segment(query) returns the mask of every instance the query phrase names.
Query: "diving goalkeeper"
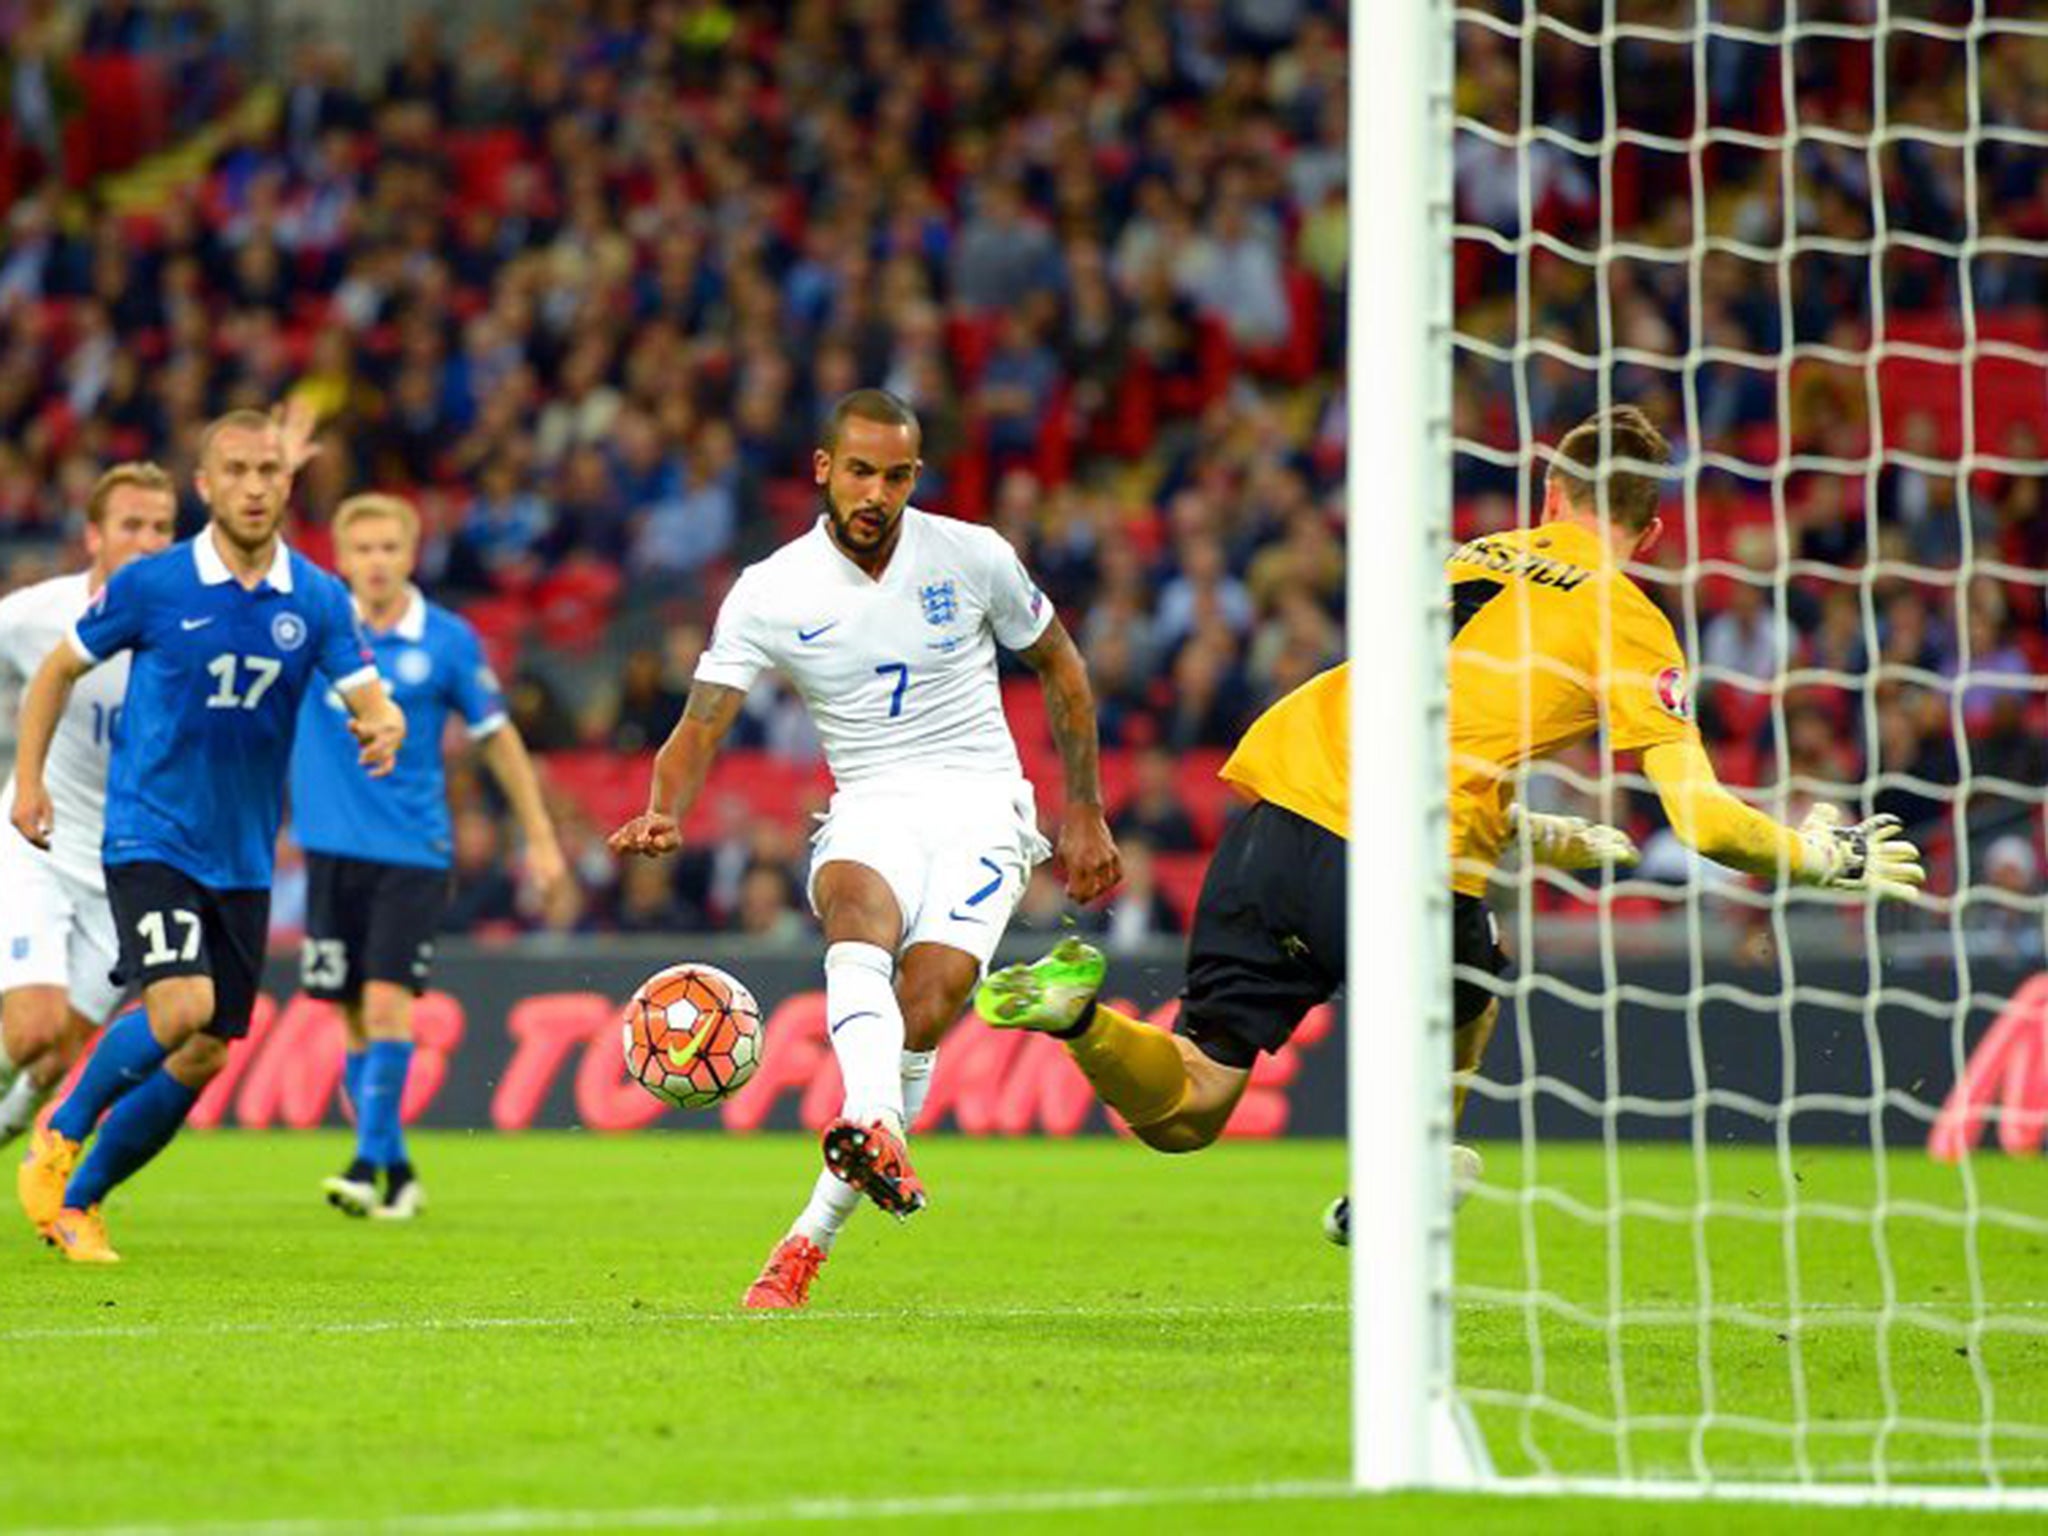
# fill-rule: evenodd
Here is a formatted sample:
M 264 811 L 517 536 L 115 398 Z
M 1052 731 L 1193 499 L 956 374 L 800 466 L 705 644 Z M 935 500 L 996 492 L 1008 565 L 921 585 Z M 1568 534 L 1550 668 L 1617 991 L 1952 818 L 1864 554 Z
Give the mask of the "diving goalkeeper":
M 1516 771 L 1605 727 L 1612 752 L 1638 752 L 1677 837 L 1704 856 L 1752 875 L 1879 897 L 1911 897 L 1924 879 L 1917 851 L 1890 816 L 1846 826 L 1834 806 L 1819 806 L 1795 829 L 1746 806 L 1720 785 L 1693 723 L 1685 662 L 1670 622 L 1622 569 L 1659 538 L 1658 499 L 1670 448 L 1642 411 L 1624 406 L 1581 423 L 1554 450 L 1539 527 L 1475 539 L 1456 550 L 1446 566 L 1454 630 L 1449 656 L 1455 1063 L 1461 1081 L 1476 1068 L 1498 1015 L 1497 979 L 1508 965 L 1483 898 L 1491 871 L 1526 819 L 1530 850 L 1539 861 L 1574 868 L 1635 859 L 1625 833 L 1572 818 L 1522 815 L 1510 799 Z M 1179 1032 L 1173 1035 L 1096 1003 L 1106 964 L 1095 948 L 1069 938 L 1038 962 L 997 972 L 977 992 L 977 1009 L 992 1026 L 1039 1030 L 1060 1038 L 1097 1093 L 1149 1145 L 1163 1152 L 1196 1151 L 1218 1138 L 1248 1083 L 1257 1051 L 1278 1051 L 1308 1010 L 1331 995 L 1345 976 L 1344 859 L 1348 814 L 1348 663 L 1309 680 L 1256 720 L 1220 772 L 1255 802 L 1220 843 L 1195 908 Z

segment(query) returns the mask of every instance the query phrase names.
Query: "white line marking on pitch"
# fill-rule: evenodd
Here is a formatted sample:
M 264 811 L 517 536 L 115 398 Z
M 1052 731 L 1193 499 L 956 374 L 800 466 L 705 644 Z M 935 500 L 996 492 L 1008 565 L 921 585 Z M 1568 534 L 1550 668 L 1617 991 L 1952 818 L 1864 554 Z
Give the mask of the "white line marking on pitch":
M 1043 1321 L 1170 1321 L 1209 1318 L 1226 1321 L 1249 1317 L 1320 1316 L 1347 1314 L 1349 1303 L 1333 1301 L 1215 1306 L 1192 1304 L 1135 1305 L 1130 1307 L 1025 1307 L 882 1309 L 806 1312 L 795 1317 L 771 1317 L 740 1310 L 680 1310 L 649 1308 L 604 1315 L 433 1317 L 351 1320 L 55 1325 L 0 1329 L 0 1344 L 182 1337 L 361 1335 L 591 1329 L 653 1323 L 811 1327 L 837 1323 L 891 1323 Z M 1893 1312 L 1975 1312 L 1974 1306 L 1964 1299 L 1900 1300 Z M 1881 1303 L 1809 1302 L 1797 1308 L 1801 1314 L 1868 1312 L 1874 1321 L 1884 1310 Z M 1458 1311 L 1522 1311 L 1528 1303 L 1495 1298 L 1458 1299 Z M 1986 1301 L 1984 1315 L 2048 1309 L 2048 1299 Z M 1766 1316 L 1786 1312 L 1785 1301 L 1716 1302 L 1716 1308 L 1751 1311 Z
M 770 1504 L 651 1508 L 549 1510 L 512 1508 L 360 1519 L 284 1519 L 238 1523 L 144 1524 L 34 1528 L 17 1536 L 188 1536 L 203 1530 L 207 1536 L 350 1536 L 354 1533 L 380 1533 L 384 1536 L 459 1536 L 546 1530 L 632 1529 L 698 1529 L 724 1526 L 866 1521 L 1268 1502 L 1352 1497 L 1354 1490 L 1345 1482 L 1331 1481 L 1166 1488 L 1115 1488 L 993 1494 L 962 1494 L 866 1500 L 831 1498 L 797 1499 Z
M 430 1317 L 363 1320 L 283 1321 L 45 1326 L 0 1330 L 0 1344 L 182 1336 L 353 1335 L 623 1327 L 646 1323 L 670 1323 L 808 1327 L 837 1322 L 871 1323 L 884 1322 L 916 1323 L 1032 1320 L 1123 1321 L 1214 1319 L 1226 1322 L 1246 1317 L 1339 1315 L 1349 1311 L 1345 1302 L 1305 1302 L 1218 1306 L 1187 1304 L 1081 1307 L 918 1308 L 807 1312 L 780 1319 L 738 1309 L 690 1311 L 649 1308 L 595 1316 Z

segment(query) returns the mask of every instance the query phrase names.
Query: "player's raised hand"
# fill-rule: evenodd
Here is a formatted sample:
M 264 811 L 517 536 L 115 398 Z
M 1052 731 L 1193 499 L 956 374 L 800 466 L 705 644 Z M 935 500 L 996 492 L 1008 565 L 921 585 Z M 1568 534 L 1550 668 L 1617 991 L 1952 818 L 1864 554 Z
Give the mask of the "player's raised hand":
M 373 777 L 383 777 L 392 771 L 405 736 L 405 719 L 395 708 L 366 718 L 350 718 L 348 728 L 359 744 L 359 761 Z
M 1068 810 L 1059 836 L 1057 854 L 1066 872 L 1066 890 L 1075 903 L 1089 903 L 1112 889 L 1121 879 L 1120 857 L 1108 827 L 1099 809 L 1076 806 Z
M 657 857 L 676 851 L 681 845 L 680 828 L 674 817 L 658 811 L 651 810 L 634 817 L 614 832 L 607 840 L 607 845 L 616 855 L 636 854 L 649 857 Z
M 315 439 L 318 423 L 318 413 L 303 391 L 295 391 L 283 402 L 272 409 L 271 418 L 277 429 L 289 474 L 295 477 L 322 449 Z
M 1926 879 L 1918 848 L 1903 836 L 1902 822 L 1894 815 L 1880 814 L 1853 825 L 1843 826 L 1841 809 L 1831 804 L 1816 804 L 1801 824 L 1798 832 L 1811 860 L 1807 880 L 1824 888 L 1862 892 L 1878 899 L 1915 900 Z
M 1626 830 L 1579 817 L 1527 812 L 1517 803 L 1509 807 L 1509 825 L 1517 837 L 1526 828 L 1530 839 L 1530 852 L 1537 863 L 1564 870 L 1584 870 L 1606 866 L 1631 867 L 1640 861 L 1639 852 Z
M 40 782 L 31 785 L 18 781 L 11 813 L 12 823 L 19 833 L 38 848 L 48 851 L 55 822 L 54 807 L 48 792 Z

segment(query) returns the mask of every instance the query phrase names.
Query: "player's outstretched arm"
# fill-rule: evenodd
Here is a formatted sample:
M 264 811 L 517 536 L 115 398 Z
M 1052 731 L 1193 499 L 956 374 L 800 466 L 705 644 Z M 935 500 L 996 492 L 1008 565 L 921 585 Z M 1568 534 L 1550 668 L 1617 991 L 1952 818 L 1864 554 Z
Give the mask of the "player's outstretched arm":
M 616 830 L 607 841 L 613 853 L 655 857 L 676 851 L 681 845 L 680 827 L 701 793 L 717 750 L 740 712 L 745 696 L 742 690 L 699 681 L 693 682 L 681 717 L 656 755 L 647 810 Z
M 52 739 L 76 682 L 97 663 L 85 658 L 67 642 L 56 647 L 37 669 L 24 697 L 20 714 L 15 768 L 16 790 L 10 819 L 17 830 L 34 845 L 47 850 L 55 821 L 54 807 L 44 783 L 44 771 Z
M 1046 698 L 1048 719 L 1063 765 L 1065 807 L 1057 852 L 1066 873 L 1068 895 L 1076 902 L 1089 902 L 1111 890 L 1121 878 L 1120 859 L 1104 816 L 1095 708 L 1083 658 L 1060 620 L 1054 616 L 1038 640 L 1018 654 L 1038 676 Z
M 405 716 L 380 678 L 372 678 L 342 695 L 351 716 L 349 728 L 359 745 L 359 761 L 374 778 L 391 773 L 406 733 Z
M 1703 747 L 1693 740 L 1655 746 L 1644 752 L 1643 763 L 1679 840 L 1709 859 L 1753 875 L 1828 888 L 1864 892 L 1876 898 L 1912 899 L 1926 879 L 1917 848 L 1904 838 L 1897 818 L 1881 815 L 1845 827 L 1838 808 L 1818 805 L 1795 830 L 1743 804 L 1720 785 Z
M 566 876 L 567 868 L 553 823 L 548 813 L 531 757 L 516 726 L 507 722 L 486 736 L 480 755 L 505 794 L 522 828 L 528 869 L 544 900 L 551 898 Z

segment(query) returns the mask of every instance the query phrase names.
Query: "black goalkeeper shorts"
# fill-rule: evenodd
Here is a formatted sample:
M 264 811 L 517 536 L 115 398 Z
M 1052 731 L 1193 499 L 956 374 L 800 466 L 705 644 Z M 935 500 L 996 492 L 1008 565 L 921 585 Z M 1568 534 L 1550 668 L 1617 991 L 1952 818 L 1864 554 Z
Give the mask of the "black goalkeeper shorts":
M 1259 1051 L 1278 1052 L 1310 1009 L 1330 998 L 1344 981 L 1346 948 L 1346 841 L 1318 825 L 1270 802 L 1256 803 L 1224 836 L 1209 866 L 1193 916 L 1179 1030 L 1213 1060 L 1232 1068 L 1249 1069 Z
M 1280 807 L 1260 801 L 1226 833 L 1210 865 L 1194 912 L 1179 1030 L 1218 1064 L 1249 1070 L 1259 1052 L 1278 1052 L 1309 1010 L 1331 998 L 1344 981 L 1346 948 L 1346 843 L 1330 831 Z M 1454 1025 L 1463 1026 L 1483 1012 L 1498 990 L 1486 984 L 1509 969 L 1492 914 L 1480 898 L 1453 894 Z

